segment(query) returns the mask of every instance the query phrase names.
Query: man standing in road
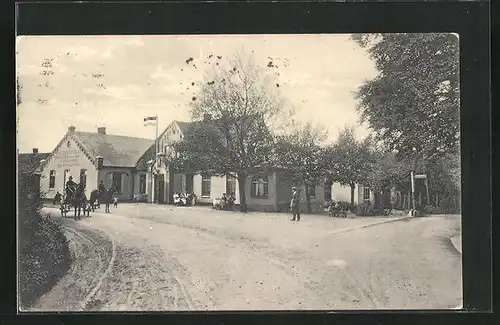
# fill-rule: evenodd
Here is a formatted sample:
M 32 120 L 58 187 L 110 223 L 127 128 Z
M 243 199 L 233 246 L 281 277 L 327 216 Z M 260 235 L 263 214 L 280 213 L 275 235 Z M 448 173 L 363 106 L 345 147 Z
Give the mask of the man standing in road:
M 292 197 L 290 205 L 290 209 L 293 215 L 293 217 L 291 221 L 300 221 L 300 204 L 299 206 L 300 198 L 299 193 L 296 187 L 292 187 Z

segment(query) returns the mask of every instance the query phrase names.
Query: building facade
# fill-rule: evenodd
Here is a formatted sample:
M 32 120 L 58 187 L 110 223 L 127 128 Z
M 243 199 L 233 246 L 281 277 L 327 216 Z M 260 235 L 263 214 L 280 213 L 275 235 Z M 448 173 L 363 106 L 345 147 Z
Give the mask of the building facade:
M 91 191 L 97 189 L 101 180 L 108 189 L 112 188 L 118 192 L 119 199 L 123 201 L 131 201 L 135 194 L 146 193 L 146 181 L 148 169 L 143 166 L 138 166 L 139 161 L 149 158 L 145 156 L 154 142 L 154 140 L 113 135 L 108 135 L 105 128 L 98 128 L 96 133 L 76 131 L 75 127 L 70 126 L 67 132 L 53 151 L 42 164 L 40 168 L 41 179 L 40 184 L 41 190 L 47 199 L 52 199 L 57 192 L 63 194 L 65 190 L 65 185 L 71 175 L 74 182 L 84 184 L 86 196 L 89 196 Z
M 95 133 L 78 131 L 72 125 L 53 151 L 40 164 L 40 185 L 41 191 L 47 199 L 52 199 L 57 192 L 64 194 L 66 183 L 71 175 L 75 183 L 83 183 L 87 197 L 102 181 L 106 187 L 116 190 L 121 201 L 130 201 L 137 197 L 144 198 L 147 202 L 161 204 L 172 204 L 174 192 L 193 192 L 197 197 L 199 203 L 210 204 L 224 193 L 235 193 L 236 205 L 240 203 L 240 192 L 238 180 L 232 177 L 199 173 L 195 174 L 174 173 L 168 161 L 173 143 L 182 140 L 190 123 L 174 121 L 160 134 L 156 142 L 153 140 L 105 134 L 107 129 L 100 127 Z M 246 202 L 249 210 L 272 211 L 287 211 L 291 196 L 292 179 L 285 170 L 277 168 L 266 170 L 257 170 L 246 178 L 245 184 Z M 312 211 L 322 210 L 325 202 L 330 200 L 351 202 L 351 189 L 337 183 L 325 182 L 309 189 Z M 374 196 L 368 187 L 355 185 L 354 203 L 373 202 Z M 303 209 L 307 208 L 305 193 L 306 189 L 301 187 L 301 205 Z
M 212 204 L 213 200 L 220 197 L 224 193 L 228 194 L 234 193 L 236 200 L 235 204 L 240 204 L 240 193 L 238 181 L 235 177 L 212 175 L 200 173 L 194 174 L 173 173 L 166 157 L 170 156 L 173 143 L 182 139 L 191 123 L 176 121 L 172 121 L 159 136 L 157 142 L 157 156 L 148 176 L 148 201 L 163 204 L 173 204 L 173 194 L 180 192 L 193 192 L 197 197 L 198 202 L 204 204 Z M 257 171 L 247 177 L 245 184 L 246 202 L 249 210 L 272 211 L 287 211 L 290 202 L 292 182 L 290 176 L 284 170 L 277 168 L 269 170 Z M 349 187 L 344 187 L 337 183 L 330 183 L 326 182 L 309 189 L 311 206 L 313 211 L 322 210 L 325 202 L 331 200 L 351 202 L 351 191 Z M 370 193 L 369 189 L 356 186 L 354 193 L 354 199 L 357 204 L 364 199 L 365 193 Z M 302 208 L 306 210 L 306 196 L 301 194 Z M 306 193 L 303 185 L 300 193 Z

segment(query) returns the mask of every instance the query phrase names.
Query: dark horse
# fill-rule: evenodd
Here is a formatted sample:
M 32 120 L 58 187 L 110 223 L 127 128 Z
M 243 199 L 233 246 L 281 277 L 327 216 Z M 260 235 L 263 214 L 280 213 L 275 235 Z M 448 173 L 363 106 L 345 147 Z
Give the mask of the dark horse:
M 98 190 L 93 190 L 90 194 L 90 198 L 89 203 L 92 210 L 94 212 L 96 207 L 100 208 L 100 201 L 99 203 L 100 195 L 100 194 Z
M 74 208 L 74 212 L 75 210 L 74 216 L 75 220 L 80 219 L 81 219 L 81 213 L 83 209 L 83 214 L 89 216 L 90 214 L 90 210 L 87 206 L 87 200 L 83 186 L 79 184 L 78 184 L 72 200 L 72 205 Z
M 105 205 L 105 213 L 110 213 L 110 204 L 112 203 L 113 199 L 113 191 L 110 189 L 108 190 L 103 191 L 101 195 L 102 201 Z

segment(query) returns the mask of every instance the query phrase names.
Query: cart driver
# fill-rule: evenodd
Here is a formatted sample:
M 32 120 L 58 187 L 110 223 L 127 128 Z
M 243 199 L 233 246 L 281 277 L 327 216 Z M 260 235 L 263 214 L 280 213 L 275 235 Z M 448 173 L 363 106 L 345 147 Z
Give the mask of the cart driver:
M 73 180 L 72 176 L 69 176 L 69 179 L 66 184 L 66 192 L 67 196 L 71 197 L 74 192 L 76 188 L 76 184 Z

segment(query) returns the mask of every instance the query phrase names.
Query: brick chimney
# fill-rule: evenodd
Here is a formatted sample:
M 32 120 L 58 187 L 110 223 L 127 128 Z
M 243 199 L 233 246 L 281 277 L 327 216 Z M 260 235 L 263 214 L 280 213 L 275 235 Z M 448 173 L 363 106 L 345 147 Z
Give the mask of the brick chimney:
M 102 169 L 103 167 L 103 157 L 99 156 L 96 157 L 97 167 L 96 165 L 97 169 Z
M 33 150 L 33 154 L 38 154 L 38 148 L 33 148 L 32 152 Z
M 106 128 L 104 127 L 98 127 L 97 132 L 98 130 L 98 134 L 106 135 L 104 134 L 106 134 Z
M 76 129 L 75 126 L 69 126 L 68 128 L 68 132 L 75 132 Z

